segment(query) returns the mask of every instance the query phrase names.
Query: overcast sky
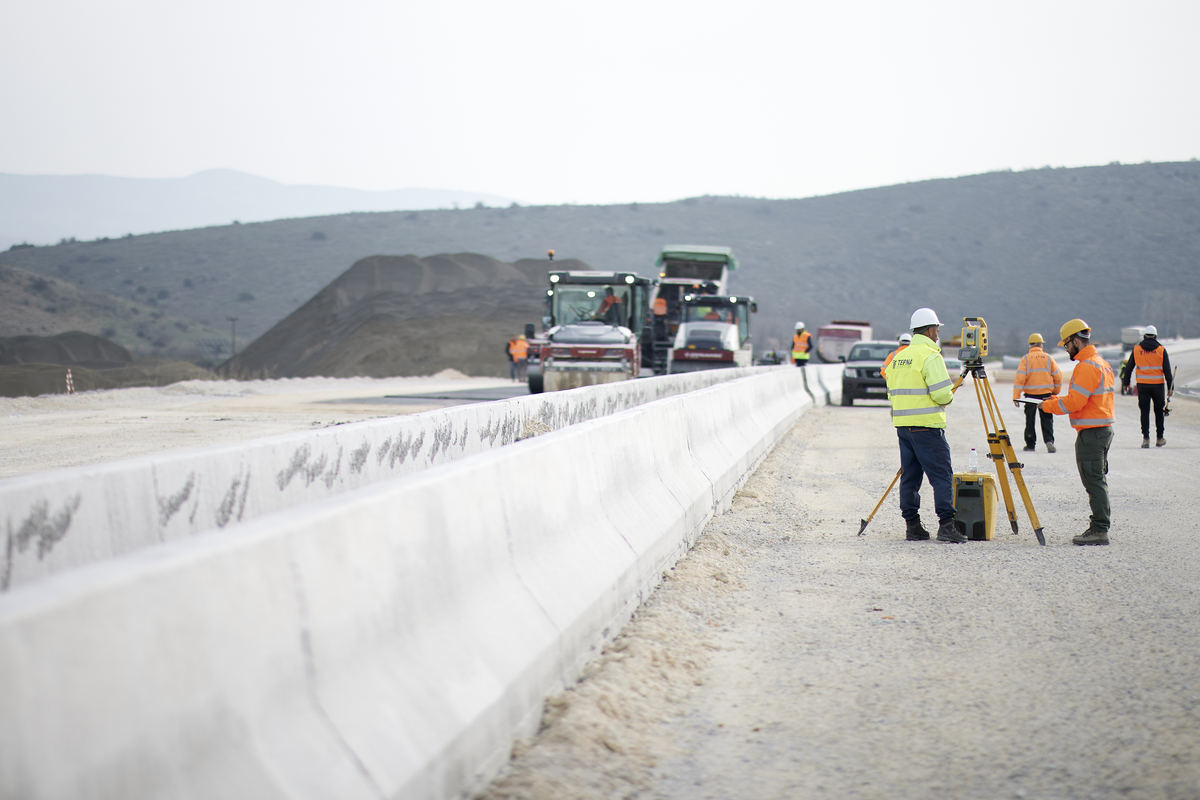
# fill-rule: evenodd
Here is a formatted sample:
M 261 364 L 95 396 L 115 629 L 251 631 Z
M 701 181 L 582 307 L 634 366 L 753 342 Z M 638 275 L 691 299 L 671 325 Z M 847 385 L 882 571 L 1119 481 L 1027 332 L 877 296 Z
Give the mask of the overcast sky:
M 209 168 L 233 168 L 290 184 L 323 184 L 367 189 L 438 188 L 487 192 L 531 203 L 659 201 L 706 194 L 793 197 L 1007 169 L 1185 160 L 1200 156 L 1200 3 L 1193 0 L 986 0 L 797 0 L 708 2 L 701 0 L 340 0 L 5 0 L 0 7 L 0 173 L 180 177 Z

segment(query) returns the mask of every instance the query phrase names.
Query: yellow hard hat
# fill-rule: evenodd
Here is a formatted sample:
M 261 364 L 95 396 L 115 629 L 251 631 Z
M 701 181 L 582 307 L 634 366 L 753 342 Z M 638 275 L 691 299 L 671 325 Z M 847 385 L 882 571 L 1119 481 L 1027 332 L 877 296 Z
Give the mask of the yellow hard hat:
M 1031 334 L 1028 339 L 1028 344 L 1040 344 L 1044 343 L 1044 337 L 1039 333 L 1036 332 Z
M 1090 326 L 1083 319 L 1075 318 L 1063 324 L 1060 329 L 1060 345 L 1065 346 L 1068 339 L 1072 336 L 1078 334 L 1084 334 L 1084 338 L 1090 338 Z

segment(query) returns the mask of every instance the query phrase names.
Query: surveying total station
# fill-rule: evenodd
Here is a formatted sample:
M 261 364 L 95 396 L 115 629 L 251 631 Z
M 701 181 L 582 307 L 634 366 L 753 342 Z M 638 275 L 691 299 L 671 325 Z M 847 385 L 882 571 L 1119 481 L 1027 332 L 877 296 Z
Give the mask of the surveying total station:
M 1004 426 L 999 407 L 982 361 L 988 354 L 987 322 L 981 317 L 964 317 L 959 358 L 962 363 L 962 372 L 951 389 L 956 393 L 969 373 L 972 378 L 988 445 L 988 457 L 993 461 L 1013 534 L 1018 533 L 1018 524 L 1007 476 L 1010 471 L 1019 491 L 1039 545 L 1045 546 L 1044 534 L 1022 475 L 1023 464 L 1018 461 L 1008 433 Z M 900 477 L 899 471 L 868 518 L 862 521 L 859 536 L 863 534 L 867 525 Z

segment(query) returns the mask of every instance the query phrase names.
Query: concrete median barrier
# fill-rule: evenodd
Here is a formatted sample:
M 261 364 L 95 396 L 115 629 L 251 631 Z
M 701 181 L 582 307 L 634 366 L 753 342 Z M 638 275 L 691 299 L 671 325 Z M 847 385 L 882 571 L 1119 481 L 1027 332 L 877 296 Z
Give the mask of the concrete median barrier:
M 515 442 L 532 423 L 554 430 L 757 372 L 752 368 L 660 377 L 469 405 L 265 438 L 229 446 L 168 452 L 153 456 L 24 476 L 0 481 L 0 534 L 7 540 L 0 556 L 0 592 L 82 564 L 249 521 L 262 515 L 421 470 Z
M 811 403 L 797 370 L 770 369 L 578 424 L 558 431 L 191 538 L 133 552 L 14 589 L 0 600 L 0 797 L 45 798 L 191 797 L 434 798 L 465 796 L 483 786 L 505 763 L 514 737 L 535 731 L 544 696 L 571 682 L 688 548 L 711 516 L 728 506 L 737 487 Z

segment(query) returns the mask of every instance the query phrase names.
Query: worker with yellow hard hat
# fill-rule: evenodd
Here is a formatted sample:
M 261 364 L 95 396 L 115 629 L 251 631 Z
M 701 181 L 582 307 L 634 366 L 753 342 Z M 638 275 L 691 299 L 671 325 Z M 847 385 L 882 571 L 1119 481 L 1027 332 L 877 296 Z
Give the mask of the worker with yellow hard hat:
M 1111 366 L 1099 355 L 1095 345 L 1091 344 L 1091 328 L 1083 319 L 1075 318 L 1063 324 L 1060 329 L 1060 343 L 1076 363 L 1070 381 L 1067 394 L 1053 397 L 1041 402 L 1040 410 L 1053 414 L 1067 414 L 1077 433 L 1075 449 L 1077 469 L 1089 500 L 1091 514 L 1088 529 L 1071 540 L 1075 545 L 1108 545 L 1111 514 L 1107 485 L 1108 455 L 1113 438 L 1112 426 L 1115 421 L 1115 377 Z
M 1014 406 L 1021 407 L 1021 397 L 1042 401 L 1057 394 L 1061 389 L 1062 373 L 1056 362 L 1043 350 L 1044 339 L 1041 333 L 1031 333 L 1028 339 L 1029 351 L 1021 359 L 1013 381 L 1013 396 Z M 1039 403 L 1025 403 L 1026 423 L 1024 433 L 1025 451 L 1034 451 L 1036 447 L 1037 420 L 1040 416 L 1042 437 L 1048 452 L 1056 452 L 1053 428 L 1053 415 L 1039 410 Z

